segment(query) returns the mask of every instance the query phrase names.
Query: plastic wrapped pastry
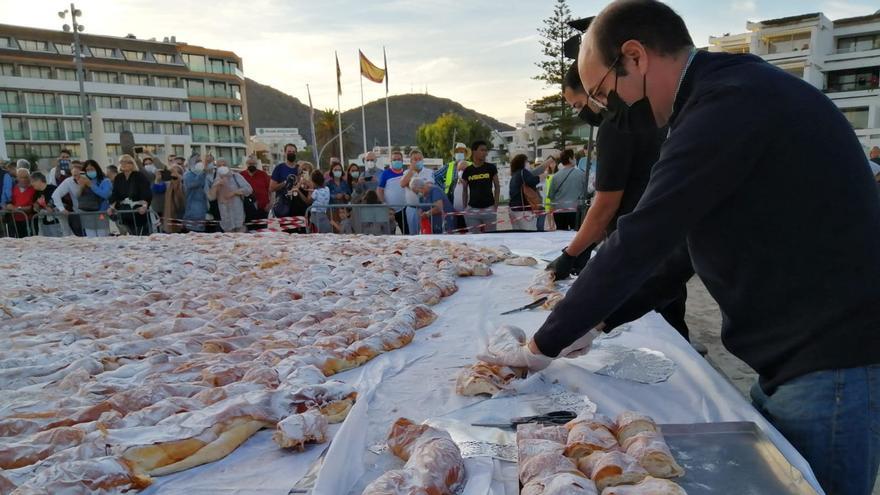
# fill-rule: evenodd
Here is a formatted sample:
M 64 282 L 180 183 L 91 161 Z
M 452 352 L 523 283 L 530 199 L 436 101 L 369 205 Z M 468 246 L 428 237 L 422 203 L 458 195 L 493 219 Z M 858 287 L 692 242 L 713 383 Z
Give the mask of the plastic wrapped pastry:
M 564 445 L 567 440 L 569 432 L 565 426 L 549 425 L 544 425 L 536 423 L 525 423 L 517 426 L 517 442 L 529 439 L 540 439 L 549 440 Z
M 626 453 L 636 459 L 645 470 L 652 476 L 659 478 L 671 478 L 683 476 L 685 471 L 676 461 L 661 433 L 647 431 L 628 438 L 626 448 Z
M 579 459 L 577 465 L 580 470 L 596 483 L 597 489 L 602 490 L 609 486 L 615 486 L 623 484 L 632 484 L 637 483 L 649 475 L 647 471 L 639 465 L 635 458 L 618 451 L 596 452 L 586 457 Z
M 541 453 L 530 458 L 519 466 L 519 472 L 520 482 L 525 485 L 534 480 L 544 479 L 553 476 L 565 473 L 571 474 L 577 476 L 583 476 L 582 472 L 578 470 L 577 465 L 570 459 L 562 455 L 553 453 Z
M 642 432 L 658 432 L 657 426 L 653 419 L 645 415 L 636 412 L 626 411 L 619 414 L 616 419 L 617 432 L 618 440 L 621 445 L 627 445 L 628 439 Z
M 537 264 L 537 260 L 533 257 L 515 256 L 517 257 L 512 257 L 505 260 L 504 263 L 505 264 L 513 266 L 533 266 Z
M 474 396 L 483 394 L 494 395 L 499 392 L 506 389 L 513 380 L 524 376 L 524 371 L 498 365 L 494 365 L 482 362 L 478 362 L 475 364 L 462 370 L 458 377 L 456 384 L 456 393 L 463 396 Z
M 609 433 L 616 434 L 616 424 L 611 419 L 604 415 L 590 412 L 583 412 L 577 416 L 577 417 L 566 424 L 567 428 L 571 429 L 576 425 L 583 423 L 585 423 L 592 429 L 602 428 L 607 430 Z
M 17 495 L 44 494 L 116 493 L 136 489 L 142 489 L 150 485 L 151 481 L 149 477 L 137 474 L 125 461 L 111 457 L 103 457 L 93 459 L 68 462 L 52 465 L 18 487 L 13 493 Z
M 306 443 L 325 443 L 328 424 L 327 418 L 317 410 L 312 409 L 300 414 L 292 415 L 277 423 L 275 432 L 272 437 L 276 444 L 283 448 L 295 448 L 301 451 Z
M 608 430 L 603 427 L 593 428 L 593 424 L 586 422 L 580 422 L 571 427 L 567 440 L 565 450 L 565 455 L 575 460 L 589 455 L 595 452 L 604 452 L 619 449 L 619 445 L 616 439 Z
M 533 480 L 522 488 L 519 495 L 599 495 L 595 485 L 592 481 L 581 476 L 568 473 L 563 473 L 546 478 Z
M 668 480 L 649 477 L 634 485 L 624 485 L 607 488 L 601 492 L 601 495 L 687 495 L 685 490 L 675 483 Z

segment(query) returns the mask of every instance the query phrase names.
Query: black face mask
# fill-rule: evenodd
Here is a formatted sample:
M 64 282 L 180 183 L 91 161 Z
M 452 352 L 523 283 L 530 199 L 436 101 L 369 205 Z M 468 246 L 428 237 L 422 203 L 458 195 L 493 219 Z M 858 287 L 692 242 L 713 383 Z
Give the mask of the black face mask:
M 247 167 L 248 171 L 252 173 L 255 172 L 257 167 L 253 165 L 251 165 Z
M 591 110 L 588 106 L 584 106 L 580 112 L 578 113 L 578 117 L 583 121 L 592 126 L 597 127 L 602 123 L 603 117 L 601 113 L 596 113 Z
M 288 153 L 286 154 L 286 158 L 288 162 L 295 162 L 297 156 L 295 152 L 291 152 L 293 153 Z
M 613 123 L 618 130 L 633 133 L 638 133 L 657 130 L 657 126 L 649 99 L 646 94 L 646 76 L 643 80 L 643 98 L 635 102 L 631 105 L 627 105 L 625 101 L 622 100 L 617 92 L 617 81 L 615 81 L 615 89 L 608 94 L 607 101 L 607 110 L 605 114 L 605 119 Z

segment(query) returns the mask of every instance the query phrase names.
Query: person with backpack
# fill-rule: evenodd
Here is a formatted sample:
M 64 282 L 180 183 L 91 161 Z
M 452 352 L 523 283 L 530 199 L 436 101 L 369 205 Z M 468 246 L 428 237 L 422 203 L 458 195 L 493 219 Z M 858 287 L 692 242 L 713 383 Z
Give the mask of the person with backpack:
M 509 184 L 509 196 L 510 218 L 513 230 L 535 231 L 537 224 L 537 216 L 542 213 L 543 207 L 540 196 L 536 189 L 540 181 L 539 177 L 527 170 L 528 158 L 523 154 L 518 154 L 510 161 L 510 168 L 511 178 Z
M 99 164 L 93 159 L 84 161 L 85 171 L 78 176 L 77 183 L 80 188 L 78 200 L 79 211 L 87 213 L 79 216 L 86 237 L 109 237 L 109 221 L 105 213 L 109 206 L 108 200 L 112 193 L 113 187 L 111 181 L 106 178 Z
M 220 223 L 223 232 L 245 232 L 245 213 L 243 198 L 250 196 L 253 192 L 253 188 L 239 173 L 231 171 L 222 160 L 216 171 L 217 175 L 207 193 L 207 198 L 212 201 L 217 201 Z

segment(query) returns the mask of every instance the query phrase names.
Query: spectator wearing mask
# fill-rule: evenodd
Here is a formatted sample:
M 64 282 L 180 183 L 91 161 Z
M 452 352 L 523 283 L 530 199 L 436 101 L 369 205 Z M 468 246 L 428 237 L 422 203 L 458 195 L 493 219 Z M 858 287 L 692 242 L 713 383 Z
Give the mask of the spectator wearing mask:
M 62 149 L 59 154 L 56 164 L 56 166 L 51 169 L 47 178 L 49 184 L 55 186 L 59 186 L 65 179 L 69 178 L 71 174 L 70 170 L 72 164 L 70 151 L 67 149 Z
M 351 193 L 350 203 L 355 204 L 362 203 L 364 196 L 368 189 L 367 185 L 360 167 L 355 163 L 350 163 L 346 176 L 346 180 Z
M 111 181 L 105 177 L 100 165 L 95 160 L 86 160 L 84 164 L 85 170 L 76 178 L 80 189 L 78 204 L 79 211 L 87 214 L 80 215 L 81 225 L 87 237 L 105 237 L 109 235 L 109 222 L 105 213 L 109 207 L 109 200 L 113 187 Z
M 574 155 L 571 149 L 562 151 L 560 159 L 561 168 L 554 176 L 548 195 L 555 210 L 572 210 L 552 213 L 557 230 L 578 230 L 577 219 L 577 207 L 584 198 L 586 174 L 575 166 Z
M 420 178 L 425 182 L 434 183 L 434 173 L 424 165 L 424 157 L 421 151 L 415 149 L 410 152 L 410 160 L 409 169 L 401 180 L 401 187 L 403 187 L 405 192 L 406 210 L 406 219 L 409 226 L 409 235 L 415 235 L 419 234 L 421 229 L 420 220 L 421 216 L 420 199 L 418 193 L 411 186 L 411 181 L 416 178 Z
M 240 174 L 251 186 L 258 210 L 258 219 L 267 219 L 271 204 L 270 193 L 270 177 L 258 167 L 258 162 L 256 158 L 252 156 L 248 156 L 246 160 L 246 170 Z M 256 226 L 258 229 L 262 226 Z
M 464 183 L 461 179 L 467 167 L 470 166 L 471 162 L 464 161 L 457 163 L 457 168 L 453 182 L 454 184 L 450 190 L 450 195 L 454 209 L 457 214 L 453 216 L 456 231 L 463 232 L 467 227 L 464 215 L 460 213 L 466 212 L 467 206 L 464 200 L 464 191 L 465 187 Z
M 151 184 L 151 189 L 153 196 L 150 208 L 159 216 L 160 222 L 164 212 L 164 196 L 167 189 L 168 175 L 166 166 L 149 154 L 145 152 L 146 155 L 142 160 L 143 167 L 141 171 Z
M 441 187 L 448 196 L 452 197 L 451 193 L 457 181 L 458 177 L 456 173 L 459 168 L 465 168 L 472 163 L 466 160 L 470 151 L 464 143 L 457 143 L 453 151 L 453 160 L 449 162 L 443 167 L 434 173 L 434 183 Z
M 464 185 L 463 194 L 463 200 L 467 208 L 466 223 L 471 233 L 492 232 L 496 231 L 497 215 L 497 208 L 500 197 L 500 184 L 496 165 L 485 161 L 488 154 L 488 145 L 485 141 L 479 140 L 471 145 L 473 164 L 467 167 L 461 179 Z
M 204 232 L 205 228 L 205 219 L 208 212 L 208 201 L 205 189 L 206 178 L 205 175 L 205 164 L 198 160 L 198 155 L 194 155 L 190 160 L 190 165 L 183 177 L 183 186 L 186 203 L 184 217 L 184 227 L 187 231 Z
M 330 203 L 330 193 L 329 189 L 325 184 L 325 179 L 323 175 L 320 171 L 314 171 L 311 176 L 311 180 L 314 185 L 314 189 L 311 195 L 311 210 L 310 221 L 316 228 L 318 233 L 332 233 L 332 227 L 328 216 L 327 207 Z
M 367 192 L 368 191 L 374 191 L 377 189 L 379 180 L 383 171 L 378 165 L 376 154 L 372 152 L 367 152 L 364 158 L 364 165 L 363 176 Z
M 509 200 L 511 225 L 514 230 L 534 231 L 537 227 L 537 217 L 523 193 L 527 187 L 537 195 L 537 189 L 540 179 L 526 168 L 528 161 L 526 155 L 518 154 L 510 162 L 511 179 L 509 185 Z
M 253 191 L 249 183 L 239 174 L 232 171 L 223 160 L 218 161 L 217 176 L 207 194 L 209 200 L 217 201 L 220 215 L 220 226 L 224 232 L 245 232 L 245 213 L 242 198 L 250 195 Z
M 169 167 L 169 172 L 170 176 L 166 186 L 164 200 L 163 231 L 166 233 L 180 233 L 182 230 L 182 224 L 186 211 L 186 196 L 183 183 L 184 169 L 182 165 L 174 164 Z
M 330 193 L 330 204 L 348 204 L 352 192 L 346 177 L 341 163 L 337 160 L 332 163 L 326 184 Z
M 81 165 L 71 163 L 69 170 L 69 176 L 58 184 L 51 196 L 53 204 L 64 217 L 61 221 L 61 228 L 64 236 L 73 235 L 80 236 L 84 236 L 80 217 L 77 213 L 79 212 L 78 203 L 78 199 L 81 189 L 78 183 L 78 177 L 82 171 Z
M 276 200 L 289 192 L 290 187 L 296 183 L 295 181 L 289 181 L 288 177 L 292 175 L 295 176 L 299 173 L 297 166 L 297 154 L 298 150 L 295 144 L 289 143 L 284 145 L 284 151 L 285 161 L 277 164 L 272 173 L 269 188 L 270 192 L 276 193 Z
M 446 216 L 454 211 L 453 206 L 443 189 L 431 182 L 426 181 L 421 178 L 414 178 L 411 183 L 412 190 L 418 193 L 422 204 L 431 204 L 431 206 L 421 206 L 420 216 L 424 218 L 430 219 L 431 229 L 431 234 L 436 234 L 451 233 L 455 228 L 454 216 Z
M 383 203 L 391 205 L 395 220 L 402 233 L 406 235 L 409 231 L 404 213 L 405 197 L 405 191 L 401 184 L 404 174 L 404 167 L 403 156 L 400 151 L 393 151 L 391 155 L 391 166 L 381 174 L 378 186 L 376 190 L 379 200 Z
M 159 170 L 156 165 L 154 157 L 150 153 L 144 152 L 145 157 L 140 160 L 141 164 L 138 168 L 143 175 L 148 179 L 149 183 L 154 183 L 158 170 Z
M 36 192 L 30 183 L 30 175 L 27 169 L 16 169 L 16 183 L 13 187 L 9 203 L 4 206 L 8 213 L 4 217 L 7 223 L 7 229 L 8 235 L 18 238 L 26 237 L 31 235 L 30 225 L 30 221 L 33 216 L 33 208 Z
M 147 178 L 136 169 L 135 159 L 130 155 L 124 154 L 118 160 L 120 171 L 113 183 L 113 190 L 109 199 L 110 205 L 108 213 L 112 215 L 119 210 L 125 211 L 119 214 L 119 224 L 124 225 L 130 234 L 140 236 L 150 235 L 150 224 L 147 212 L 152 197 L 151 186 Z
M 61 237 L 62 233 L 60 222 L 57 217 L 50 215 L 56 211 L 52 202 L 52 194 L 56 187 L 48 184 L 46 180 L 46 176 L 41 172 L 33 172 L 31 175 L 31 184 L 34 188 L 36 192 L 33 205 L 34 211 L 38 216 L 34 218 L 34 232 L 46 237 Z

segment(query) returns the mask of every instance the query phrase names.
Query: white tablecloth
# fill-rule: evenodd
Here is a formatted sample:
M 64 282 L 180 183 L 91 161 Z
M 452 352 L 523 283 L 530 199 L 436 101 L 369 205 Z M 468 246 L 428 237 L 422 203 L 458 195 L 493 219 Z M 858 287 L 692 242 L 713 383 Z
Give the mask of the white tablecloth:
M 383 355 L 364 366 L 333 377 L 356 385 L 361 396 L 346 420 L 335 434 L 313 493 L 317 495 L 359 494 L 365 484 L 383 471 L 400 465 L 390 455 L 375 455 L 367 448 L 382 442 L 391 423 L 398 417 L 407 417 L 418 422 L 454 411 L 486 399 L 457 397 L 454 390 L 455 376 L 461 368 L 473 363 L 475 354 L 484 346 L 487 335 L 502 323 L 514 324 L 533 334 L 550 313 L 541 310 L 500 317 L 501 312 L 532 302 L 524 290 L 540 267 L 515 267 L 498 264 L 493 267 L 495 274 L 487 278 L 459 279 L 460 291 L 433 308 L 440 317 L 434 324 L 420 331 L 408 347 Z M 578 365 L 578 360 L 558 361 L 542 372 L 545 383 L 558 383 L 573 393 L 584 394 L 597 404 L 600 412 L 611 416 L 626 408 L 649 414 L 660 423 L 685 423 L 753 420 L 807 480 L 822 494 L 806 461 L 746 400 L 655 312 L 631 324 L 629 331 L 612 340 L 614 344 L 660 351 L 678 365 L 671 378 L 663 383 L 648 385 L 597 375 Z M 164 478 L 150 491 L 157 493 L 259 493 L 286 494 L 326 446 L 310 446 L 305 453 L 279 452 L 263 431 L 222 461 Z M 517 493 L 516 469 L 513 464 L 485 458 L 467 460 L 468 480 L 466 495 L 513 495 Z M 448 239 L 486 245 L 505 245 L 518 254 L 538 255 L 561 249 L 571 237 L 571 233 L 453 236 Z

